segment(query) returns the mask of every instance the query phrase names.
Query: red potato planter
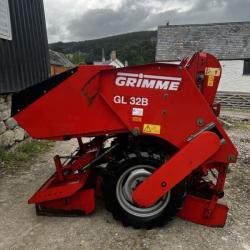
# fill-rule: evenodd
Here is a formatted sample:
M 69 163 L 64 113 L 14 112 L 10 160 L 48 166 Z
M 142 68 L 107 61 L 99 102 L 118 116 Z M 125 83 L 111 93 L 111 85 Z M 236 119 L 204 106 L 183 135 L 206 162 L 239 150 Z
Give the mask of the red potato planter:
M 29 204 L 35 203 L 38 214 L 88 214 L 95 210 L 95 195 L 100 196 L 104 199 L 107 209 L 113 214 L 114 218 L 120 220 L 123 224 L 137 228 L 149 228 L 162 225 L 176 215 L 182 218 L 193 222 L 210 226 L 223 226 L 226 221 L 228 209 L 226 205 L 219 204 L 218 199 L 223 197 L 226 172 L 228 164 L 237 160 L 237 151 L 218 120 L 220 106 L 214 102 L 221 74 L 221 67 L 217 59 L 209 54 L 200 51 L 191 58 L 184 58 L 179 65 L 159 63 L 115 69 L 108 66 L 80 66 L 18 93 L 13 96 L 12 114 L 21 126 L 34 138 L 54 140 L 67 140 L 76 137 L 79 143 L 79 149 L 69 157 L 55 156 L 56 173 L 29 199 Z M 82 142 L 81 137 L 92 137 L 91 141 L 87 143 Z M 214 180 L 209 180 L 211 176 L 210 171 Z

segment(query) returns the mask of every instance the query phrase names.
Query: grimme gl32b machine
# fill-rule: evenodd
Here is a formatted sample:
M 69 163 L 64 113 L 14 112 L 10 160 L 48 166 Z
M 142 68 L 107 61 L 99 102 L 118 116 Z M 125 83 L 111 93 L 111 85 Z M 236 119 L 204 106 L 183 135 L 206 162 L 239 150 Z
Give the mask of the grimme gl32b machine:
M 137 228 L 150 228 L 163 225 L 176 215 L 186 220 L 209 226 L 224 226 L 227 217 L 228 207 L 217 202 L 224 194 L 224 186 L 228 165 L 237 160 L 237 151 L 216 117 L 220 114 L 220 106 L 214 102 L 221 74 L 221 65 L 215 57 L 205 52 L 199 52 L 188 58 L 183 59 L 179 65 L 159 63 L 115 69 L 110 66 L 80 66 L 45 81 L 18 93 L 13 96 L 12 114 L 21 126 L 34 138 L 52 140 L 65 140 L 76 138 L 80 147 L 68 157 L 56 155 L 54 159 L 56 171 L 29 200 L 29 204 L 35 203 L 37 215 L 64 214 L 89 214 L 95 210 L 95 196 L 102 197 L 108 210 L 112 213 L 114 218 L 121 221 L 126 226 Z M 88 142 L 82 140 L 83 137 L 90 137 Z

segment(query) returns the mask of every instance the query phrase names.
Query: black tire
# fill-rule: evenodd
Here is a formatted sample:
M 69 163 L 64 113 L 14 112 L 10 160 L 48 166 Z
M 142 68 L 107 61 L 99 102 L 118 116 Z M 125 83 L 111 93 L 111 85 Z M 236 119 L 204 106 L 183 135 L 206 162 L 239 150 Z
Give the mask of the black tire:
M 168 194 L 149 209 L 156 209 L 153 210 L 155 214 L 148 212 L 149 213 L 144 212 L 134 204 L 131 204 L 131 201 L 123 200 L 126 198 L 121 197 L 120 192 L 121 188 L 120 187 L 123 180 L 125 180 L 124 187 L 131 177 L 124 178 L 125 173 L 130 173 L 132 176 L 136 172 L 143 172 L 140 174 L 145 174 L 144 171 L 149 172 L 152 168 L 152 172 L 161 165 L 166 160 L 166 156 L 162 153 L 155 153 L 153 149 L 145 151 L 145 150 L 134 153 L 124 152 L 119 153 L 112 162 L 108 165 L 106 174 L 104 175 L 103 188 L 103 196 L 107 210 L 111 212 L 116 220 L 120 220 L 124 226 L 131 226 L 137 229 L 142 228 L 150 229 L 154 227 L 159 227 L 164 226 L 164 224 L 172 219 L 180 209 L 185 198 L 186 192 L 186 182 L 182 181 L 171 190 Z M 147 168 L 145 171 L 136 169 L 136 166 L 142 166 L 141 169 Z M 124 205 L 128 205 L 129 209 Z M 157 207 L 161 207 L 157 211 Z M 137 212 L 138 208 L 141 212 Z

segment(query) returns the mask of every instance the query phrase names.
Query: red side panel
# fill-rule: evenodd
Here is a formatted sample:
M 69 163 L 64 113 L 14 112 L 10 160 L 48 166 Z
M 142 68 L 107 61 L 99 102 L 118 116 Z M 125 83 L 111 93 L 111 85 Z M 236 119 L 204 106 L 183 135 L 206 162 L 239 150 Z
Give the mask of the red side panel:
M 28 203 L 30 204 L 35 203 L 39 203 L 56 199 L 66 198 L 71 196 L 84 186 L 89 176 L 89 171 L 86 172 L 81 174 L 73 175 L 73 178 L 69 178 L 64 181 L 59 182 L 55 173 L 50 179 L 49 178 L 46 182 L 29 200 Z
M 37 203 L 38 206 L 44 207 L 48 210 L 50 209 L 62 211 L 66 212 L 70 212 L 74 213 L 74 211 L 80 211 L 86 213 L 84 214 L 89 214 L 95 210 L 95 193 L 94 189 L 87 189 L 85 190 L 81 190 L 77 192 L 73 195 L 67 198 L 62 199 L 58 199 L 40 203 Z
M 145 134 L 159 137 L 181 149 L 186 143 L 189 137 L 212 123 L 215 127 L 216 132 L 225 142 L 212 160 L 225 163 L 236 160 L 237 152 L 215 115 L 210 105 L 215 95 L 219 79 L 216 75 L 221 70 L 217 59 L 206 53 L 197 53 L 187 65 L 161 64 L 153 64 L 115 69 L 109 67 L 87 66 L 79 67 L 77 72 L 39 98 L 20 112 L 15 115 L 17 121 L 32 137 L 37 138 L 64 139 L 77 137 L 126 132 L 133 132 L 137 134 Z M 202 72 L 206 77 L 201 91 L 197 86 L 195 72 Z M 197 64 L 196 60 L 206 58 L 202 64 Z M 213 84 L 207 78 L 213 76 Z
M 105 69 L 104 67 L 90 66 L 81 66 L 77 72 L 60 84 L 38 99 L 19 113 L 15 115 L 15 118 L 22 127 L 34 138 L 54 138 L 58 139 L 63 138 L 70 138 L 85 135 L 89 136 L 101 134 L 115 131 L 126 130 L 126 127 L 121 122 L 119 118 L 114 116 L 112 110 L 107 106 L 99 95 L 99 88 L 100 84 L 99 79 L 99 71 Z M 84 91 L 87 85 L 89 92 Z

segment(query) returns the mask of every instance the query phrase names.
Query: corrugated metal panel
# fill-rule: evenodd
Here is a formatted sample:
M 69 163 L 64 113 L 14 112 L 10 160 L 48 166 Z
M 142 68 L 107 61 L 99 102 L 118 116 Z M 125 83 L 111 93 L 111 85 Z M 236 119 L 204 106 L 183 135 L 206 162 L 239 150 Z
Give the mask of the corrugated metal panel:
M 49 74 L 49 59 L 47 35 L 46 29 L 43 0 L 9 0 L 10 13 L 12 33 L 12 40 L 10 41 L 0 39 L 0 93 L 9 93 L 19 91 L 48 78 Z

